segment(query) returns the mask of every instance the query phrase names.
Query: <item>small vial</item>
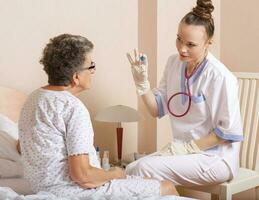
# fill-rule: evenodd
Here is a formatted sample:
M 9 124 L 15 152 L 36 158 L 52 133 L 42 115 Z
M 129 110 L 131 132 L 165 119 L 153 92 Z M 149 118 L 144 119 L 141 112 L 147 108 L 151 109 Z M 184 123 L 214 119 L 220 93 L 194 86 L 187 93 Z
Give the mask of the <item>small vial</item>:
M 100 150 L 98 146 L 96 148 L 96 155 L 99 162 L 100 163 L 101 163 L 100 152 Z
M 109 158 L 109 151 L 104 151 L 102 161 L 102 168 L 105 170 L 109 170 L 110 169 Z
M 143 53 L 140 57 L 141 64 L 142 64 L 146 65 L 147 63 L 147 59 L 145 55 Z
M 140 56 L 140 61 L 144 62 L 145 60 L 145 56 L 141 55 L 143 56 Z

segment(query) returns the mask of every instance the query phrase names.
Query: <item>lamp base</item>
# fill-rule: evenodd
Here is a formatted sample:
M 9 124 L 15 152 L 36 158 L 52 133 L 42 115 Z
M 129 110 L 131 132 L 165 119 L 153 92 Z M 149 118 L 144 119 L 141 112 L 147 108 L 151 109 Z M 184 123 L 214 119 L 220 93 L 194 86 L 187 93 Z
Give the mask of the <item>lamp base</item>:
M 117 127 L 117 144 L 118 158 L 118 162 L 122 163 L 121 162 L 122 154 L 122 148 L 123 134 L 123 128 L 121 127 Z

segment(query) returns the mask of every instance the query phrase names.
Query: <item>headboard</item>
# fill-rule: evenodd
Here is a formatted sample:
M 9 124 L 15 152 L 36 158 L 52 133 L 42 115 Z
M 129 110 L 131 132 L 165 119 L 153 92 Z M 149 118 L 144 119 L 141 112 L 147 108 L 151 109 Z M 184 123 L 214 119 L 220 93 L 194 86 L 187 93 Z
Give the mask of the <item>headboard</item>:
M 18 122 L 20 112 L 23 105 L 27 97 L 27 95 L 17 90 L 6 87 L 0 86 L 0 113 L 8 117 L 15 122 Z

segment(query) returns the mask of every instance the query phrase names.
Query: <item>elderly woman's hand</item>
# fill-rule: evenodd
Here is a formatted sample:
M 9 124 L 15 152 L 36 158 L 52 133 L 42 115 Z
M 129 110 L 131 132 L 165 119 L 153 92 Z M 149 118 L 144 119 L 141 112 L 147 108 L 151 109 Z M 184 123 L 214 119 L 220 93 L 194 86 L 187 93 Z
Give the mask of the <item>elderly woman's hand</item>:
M 115 179 L 121 179 L 126 178 L 126 175 L 125 170 L 121 169 L 123 168 L 118 167 L 114 167 L 109 170 L 112 171 L 113 171 Z

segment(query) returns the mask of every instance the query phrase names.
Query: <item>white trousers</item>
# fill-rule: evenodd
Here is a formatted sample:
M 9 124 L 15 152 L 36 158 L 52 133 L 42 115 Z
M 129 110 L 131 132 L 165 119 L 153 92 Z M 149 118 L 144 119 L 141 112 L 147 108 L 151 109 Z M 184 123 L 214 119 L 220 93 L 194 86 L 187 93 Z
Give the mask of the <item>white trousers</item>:
M 128 165 L 126 169 L 126 173 L 130 175 L 136 175 L 150 177 L 155 178 L 159 180 L 170 180 L 176 185 L 192 186 L 216 184 L 224 182 L 232 179 L 232 174 L 230 169 L 224 160 L 216 155 L 192 154 L 187 155 L 183 155 L 165 156 L 153 155 L 147 156 L 136 161 Z

